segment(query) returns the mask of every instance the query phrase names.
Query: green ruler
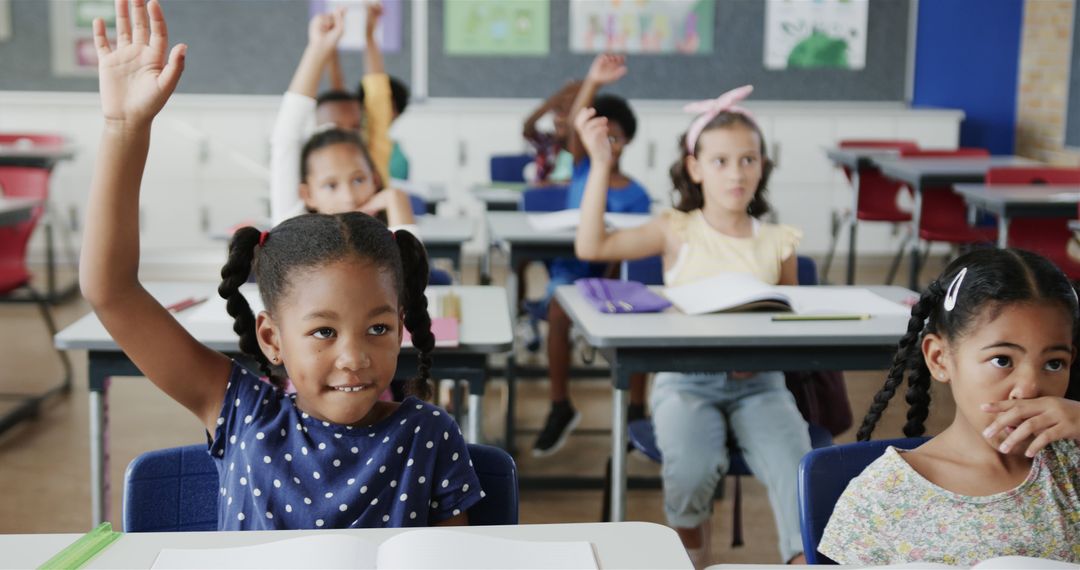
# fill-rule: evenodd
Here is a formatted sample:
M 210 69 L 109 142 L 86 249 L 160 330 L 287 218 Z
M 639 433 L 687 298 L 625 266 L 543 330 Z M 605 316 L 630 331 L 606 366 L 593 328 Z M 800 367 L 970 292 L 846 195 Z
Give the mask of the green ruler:
M 80 569 L 102 551 L 122 536 L 123 533 L 113 531 L 110 522 L 104 522 L 58 553 L 40 566 L 38 570 Z

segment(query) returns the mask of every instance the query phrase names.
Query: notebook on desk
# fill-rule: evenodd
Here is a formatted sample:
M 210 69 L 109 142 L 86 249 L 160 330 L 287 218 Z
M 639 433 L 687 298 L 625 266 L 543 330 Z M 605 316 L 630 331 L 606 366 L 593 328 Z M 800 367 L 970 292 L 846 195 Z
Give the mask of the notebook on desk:
M 162 549 L 152 568 L 157 569 L 217 568 L 226 569 L 372 569 L 513 569 L 536 568 L 559 569 L 595 569 L 599 566 L 590 542 L 557 542 L 513 540 L 438 529 L 421 529 L 404 532 L 379 544 L 359 537 L 336 533 L 318 534 L 243 547 L 208 549 Z
M 775 286 L 764 283 L 750 275 L 741 273 L 721 273 L 714 276 L 683 285 L 665 288 L 664 294 L 678 309 L 687 314 L 695 315 L 719 312 L 731 312 L 761 310 L 793 312 L 800 315 L 814 316 L 865 315 L 910 315 L 910 309 L 904 305 L 890 301 L 868 290 L 855 287 L 800 286 Z
M 569 209 L 554 212 L 531 214 L 527 216 L 528 223 L 534 230 L 542 232 L 561 231 L 576 229 L 580 225 L 581 213 L 579 209 Z M 646 214 L 637 214 L 615 213 L 608 212 L 604 214 L 605 225 L 610 229 L 627 229 L 637 227 L 646 223 L 652 218 Z

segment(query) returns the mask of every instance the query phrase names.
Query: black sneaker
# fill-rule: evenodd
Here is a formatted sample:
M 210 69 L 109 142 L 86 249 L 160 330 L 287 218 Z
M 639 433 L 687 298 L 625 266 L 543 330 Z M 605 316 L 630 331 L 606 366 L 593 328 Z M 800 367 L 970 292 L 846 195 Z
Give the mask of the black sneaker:
M 545 457 L 558 451 L 565 443 L 567 438 L 580 422 L 582 415 L 567 402 L 554 404 L 547 418 L 545 425 L 538 436 L 532 451 L 534 457 Z

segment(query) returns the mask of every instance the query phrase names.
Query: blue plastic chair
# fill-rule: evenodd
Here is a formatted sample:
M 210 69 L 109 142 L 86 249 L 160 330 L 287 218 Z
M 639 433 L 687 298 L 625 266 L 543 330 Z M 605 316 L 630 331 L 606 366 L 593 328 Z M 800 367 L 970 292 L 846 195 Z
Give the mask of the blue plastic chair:
M 563 210 L 567 208 L 567 199 L 569 190 L 569 186 L 551 186 L 545 187 L 528 188 L 522 192 L 519 204 L 519 210 L 527 212 L 551 212 Z
M 423 216 L 428 213 L 427 204 L 423 198 L 414 194 L 410 193 L 408 195 L 412 211 L 414 216 Z
M 136 457 L 129 465 L 125 474 L 122 523 L 125 532 L 213 531 L 218 529 L 217 515 L 219 491 L 218 471 L 203 444 L 149 451 Z M 485 445 L 469 444 L 468 449 L 474 467 L 486 496 L 468 511 L 469 525 L 505 525 L 518 523 L 518 483 L 516 466 L 512 458 L 503 450 Z
M 522 183 L 526 182 L 523 172 L 526 166 L 534 161 L 533 156 L 529 154 L 514 154 L 512 155 L 493 155 L 490 159 L 490 180 L 493 182 L 501 182 Z
M 858 475 L 871 463 L 883 454 L 889 445 L 903 449 L 913 449 L 930 439 L 925 437 L 860 442 L 812 450 L 800 461 L 797 494 L 804 553 L 808 564 L 836 564 L 831 559 L 817 552 L 817 547 L 836 503 L 851 480 Z

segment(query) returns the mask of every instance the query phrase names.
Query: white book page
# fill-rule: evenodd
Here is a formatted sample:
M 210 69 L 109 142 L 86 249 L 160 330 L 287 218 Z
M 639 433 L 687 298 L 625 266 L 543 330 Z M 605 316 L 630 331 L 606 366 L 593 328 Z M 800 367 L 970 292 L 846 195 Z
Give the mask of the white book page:
M 528 214 L 527 219 L 530 226 L 536 231 L 541 232 L 563 231 L 576 228 L 580 222 L 580 210 L 573 209 L 552 212 Z
M 1080 565 L 1072 564 L 1065 562 L 1031 557 L 1017 556 L 1006 556 L 985 560 L 973 566 L 973 569 L 984 570 L 1054 570 L 1075 569 L 1080 568 Z
M 412 569 L 419 570 L 428 569 L 437 570 L 467 568 L 472 569 L 597 569 L 598 566 L 591 542 L 556 542 L 515 540 L 483 536 L 475 534 L 437 529 L 413 530 L 396 536 L 380 544 L 376 566 L 381 570 Z
M 776 287 L 768 285 L 747 274 L 742 273 L 726 272 L 684 285 L 666 288 L 663 293 L 676 307 L 686 314 L 695 315 L 727 310 L 754 302 L 769 300 L 790 304 L 788 297 Z
M 630 229 L 638 227 L 645 224 L 651 219 L 651 215 L 645 214 L 615 213 L 605 213 L 604 218 L 606 226 L 612 229 Z
M 846 287 L 796 286 L 777 286 L 775 288 L 790 298 L 792 307 L 796 314 L 805 315 L 876 315 L 883 316 L 894 315 L 905 316 L 910 314 L 910 307 L 890 301 L 866 289 Z
M 376 545 L 362 539 L 338 534 L 324 534 L 307 536 L 242 547 L 211 549 L 163 549 L 154 562 L 153 569 L 172 569 L 213 568 L 229 570 L 266 569 L 326 569 L 339 570 L 376 569 Z

